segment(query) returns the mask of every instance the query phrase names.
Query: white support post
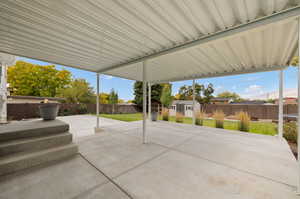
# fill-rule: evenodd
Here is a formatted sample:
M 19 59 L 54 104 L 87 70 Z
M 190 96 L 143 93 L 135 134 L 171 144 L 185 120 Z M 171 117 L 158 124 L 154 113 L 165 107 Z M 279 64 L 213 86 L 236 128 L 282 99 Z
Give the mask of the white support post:
M 100 105 L 100 95 L 99 97 L 100 91 L 99 93 L 100 89 L 100 75 L 98 72 L 96 75 L 97 78 L 96 82 L 97 80 L 96 85 L 97 85 L 96 92 L 96 116 L 97 120 L 96 123 L 95 132 L 99 132 L 100 130 L 100 124 L 99 126 L 100 120 L 99 116 L 100 112 L 99 113 Z
M 298 96 L 297 100 L 298 110 L 297 129 L 298 136 L 297 137 L 297 142 L 300 143 L 300 110 L 300 64 L 299 59 L 298 61 Z M 300 192 L 300 145 L 299 143 L 297 147 L 298 155 L 298 184 L 297 189 L 298 195 Z M 300 18 L 298 18 L 298 59 L 300 58 L 300 25 Z
M 283 83 L 284 79 L 283 81 L 284 75 L 283 70 L 280 70 L 279 73 L 279 98 L 278 103 L 279 101 L 278 105 L 279 103 L 278 109 L 279 107 L 278 116 L 278 134 L 279 138 L 282 138 L 283 136 Z
M 143 140 L 143 144 L 147 143 L 146 142 L 146 124 L 147 114 L 146 109 L 147 103 L 146 105 L 147 100 L 147 96 L 146 95 L 147 90 L 146 73 L 146 67 L 147 61 L 144 61 L 143 64 L 143 130 L 142 134 Z
M 148 86 L 148 120 L 151 121 L 151 84 L 149 81 Z
M 4 124 L 7 123 L 7 66 L 4 64 L 0 62 L 1 70 L 1 76 L 0 93 L 0 124 Z
M 193 115 L 192 119 L 194 126 L 195 124 L 195 118 L 196 114 L 195 109 L 195 79 L 193 79 L 193 83 L 192 87 L 193 91 Z

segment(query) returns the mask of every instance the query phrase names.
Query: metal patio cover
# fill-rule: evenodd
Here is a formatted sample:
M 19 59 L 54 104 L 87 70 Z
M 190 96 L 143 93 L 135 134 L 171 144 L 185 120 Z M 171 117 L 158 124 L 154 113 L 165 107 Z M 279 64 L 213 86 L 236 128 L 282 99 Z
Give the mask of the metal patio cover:
M 0 0 L 0 52 L 27 57 L 54 63 L 134 80 L 142 80 L 142 64 L 146 60 L 146 80 L 152 82 L 160 82 L 229 75 L 280 69 L 288 65 L 292 57 L 297 53 L 298 29 L 298 22 L 294 19 L 300 15 L 299 0 L 294 0 Z

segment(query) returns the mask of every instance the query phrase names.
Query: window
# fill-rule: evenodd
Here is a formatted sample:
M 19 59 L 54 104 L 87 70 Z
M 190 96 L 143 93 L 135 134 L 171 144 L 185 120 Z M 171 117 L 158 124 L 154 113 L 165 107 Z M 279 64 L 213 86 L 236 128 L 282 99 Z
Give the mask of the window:
M 186 110 L 193 110 L 193 107 L 190 105 L 186 105 Z

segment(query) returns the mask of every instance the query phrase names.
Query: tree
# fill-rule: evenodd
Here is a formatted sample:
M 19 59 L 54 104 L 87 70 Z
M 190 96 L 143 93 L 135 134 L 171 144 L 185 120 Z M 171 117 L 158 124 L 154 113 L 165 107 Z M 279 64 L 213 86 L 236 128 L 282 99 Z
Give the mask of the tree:
M 203 94 L 204 96 L 202 100 L 202 103 L 209 103 L 210 101 L 213 97 L 213 95 L 212 95 L 214 91 L 214 90 L 213 86 L 210 82 L 207 87 L 204 89 Z
M 236 93 L 234 92 L 225 91 L 223 92 L 218 94 L 217 97 L 222 98 L 232 99 L 234 102 L 240 102 L 242 100 L 240 96 Z
M 54 65 L 50 65 L 46 66 L 36 65 L 22 61 L 17 61 L 15 65 L 8 67 L 8 82 L 12 90 L 13 95 L 37 96 L 48 97 L 52 97 L 56 96 L 58 89 L 64 88 L 70 84 L 71 78 L 71 73 L 66 70 L 57 70 Z
M 213 96 L 212 95 L 213 91 L 214 92 L 213 86 L 214 85 L 210 84 L 205 88 L 205 86 L 197 83 L 195 85 L 195 99 L 200 103 L 208 103 Z M 176 98 L 180 100 L 192 100 L 193 98 L 193 87 L 184 85 L 185 86 L 180 87 L 180 88 L 177 95 L 176 93 Z
M 118 102 L 118 93 L 113 90 L 115 89 L 112 89 L 109 95 L 108 102 L 110 104 L 117 104 Z
M 122 99 L 118 99 L 118 104 L 121 104 L 126 102 Z
M 62 97 L 66 99 L 64 100 L 69 103 L 95 103 L 96 98 L 92 87 L 90 87 L 89 83 L 84 79 L 75 79 L 73 80 L 72 80 L 70 85 L 66 88 L 62 88 L 58 90 L 58 97 Z
M 293 66 L 298 66 L 299 64 L 299 58 L 300 57 L 297 56 L 293 57 L 290 64 Z
M 143 101 L 143 82 L 137 81 L 136 81 L 134 85 L 134 93 L 135 99 L 134 97 L 133 103 L 137 104 L 138 106 L 142 107 Z M 151 99 L 155 101 L 160 102 L 161 95 L 163 87 L 166 84 L 155 84 L 151 86 Z M 146 95 L 148 99 L 148 84 L 147 86 L 147 91 Z
M 172 94 L 171 88 L 171 84 L 167 84 L 165 85 L 164 85 L 161 96 L 160 101 L 164 107 L 169 107 L 171 104 L 173 99 Z
M 109 98 L 109 94 L 105 93 L 100 93 L 99 96 L 100 100 L 100 104 L 108 104 Z

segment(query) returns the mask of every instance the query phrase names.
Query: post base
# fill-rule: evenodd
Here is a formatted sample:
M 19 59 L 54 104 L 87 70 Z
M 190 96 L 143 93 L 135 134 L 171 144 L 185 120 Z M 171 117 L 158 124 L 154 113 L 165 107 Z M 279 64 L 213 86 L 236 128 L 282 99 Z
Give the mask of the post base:
M 95 133 L 98 133 L 104 131 L 102 128 L 96 127 L 94 129 Z
M 8 124 L 8 121 L 2 120 L 0 121 L 0 125 L 4 124 Z

